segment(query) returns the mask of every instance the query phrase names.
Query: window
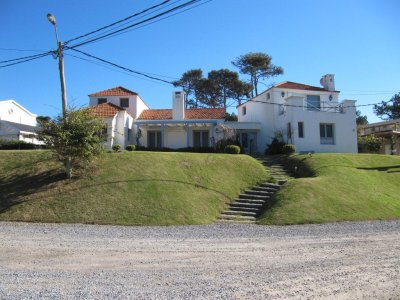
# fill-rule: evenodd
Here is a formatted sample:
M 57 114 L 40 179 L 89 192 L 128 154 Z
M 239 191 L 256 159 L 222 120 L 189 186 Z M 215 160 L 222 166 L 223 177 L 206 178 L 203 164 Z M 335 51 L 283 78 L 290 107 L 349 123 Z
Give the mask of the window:
M 106 142 L 108 138 L 108 129 L 106 125 L 105 125 L 99 133 L 98 133 L 102 142 Z
M 270 93 L 267 93 L 267 100 L 271 99 L 270 98 Z
M 202 148 L 209 147 L 209 131 L 193 131 L 193 144 L 194 148 Z
M 320 96 L 318 95 L 307 95 L 307 110 L 314 111 L 319 111 L 321 106 L 320 105 Z
M 304 138 L 304 123 L 302 122 L 298 122 L 298 137 L 300 138 Z
M 129 98 L 120 98 L 120 107 L 127 108 L 125 107 L 129 107 Z
M 243 116 L 247 114 L 246 113 L 247 111 L 245 106 L 243 106 L 242 109 L 242 114 Z
M 107 103 L 107 98 L 99 98 L 97 99 L 98 103 L 98 104 Z
M 320 124 L 320 136 L 321 144 L 334 144 L 334 125 L 332 124 Z
M 161 131 L 148 131 L 147 136 L 148 143 L 148 147 L 153 148 L 160 148 L 162 147 L 161 142 Z

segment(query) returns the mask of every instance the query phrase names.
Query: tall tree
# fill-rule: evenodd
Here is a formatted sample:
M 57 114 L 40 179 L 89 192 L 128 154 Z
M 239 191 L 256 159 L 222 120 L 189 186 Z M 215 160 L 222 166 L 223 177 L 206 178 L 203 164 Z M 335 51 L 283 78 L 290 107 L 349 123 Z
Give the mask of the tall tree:
M 258 84 L 260 79 L 267 79 L 284 73 L 283 67 L 276 66 L 272 64 L 272 58 L 268 55 L 264 53 L 260 52 L 253 53 L 251 52 L 240 56 L 235 60 L 231 63 L 239 69 L 240 73 L 250 75 L 250 82 L 252 86 L 252 90 L 251 95 L 253 97 L 258 95 Z
M 183 90 L 186 94 L 186 101 L 185 108 L 187 108 L 194 107 L 194 108 L 198 107 L 198 101 L 195 95 L 196 86 L 198 81 L 203 78 L 203 73 L 201 69 L 191 69 L 182 74 L 181 78 L 179 80 L 175 81 L 172 82 L 175 87 L 182 87 Z
M 366 115 L 362 115 L 360 110 L 357 110 L 356 113 L 356 124 L 359 125 L 366 125 L 368 124 L 368 120 Z
M 387 102 L 383 101 L 379 104 L 374 105 L 374 113 L 379 117 L 384 120 L 392 120 L 400 118 L 400 92 L 396 94 L 388 101 Z
M 232 100 L 240 103 L 242 97 L 248 97 L 249 92 L 251 88 L 250 88 L 248 84 L 240 80 L 237 72 L 231 71 L 227 69 L 221 69 L 219 70 L 213 70 L 209 72 L 206 80 L 201 81 L 201 84 L 198 86 L 196 95 L 204 106 L 210 106 L 212 107 L 219 106 L 227 108 L 228 104 L 228 100 Z

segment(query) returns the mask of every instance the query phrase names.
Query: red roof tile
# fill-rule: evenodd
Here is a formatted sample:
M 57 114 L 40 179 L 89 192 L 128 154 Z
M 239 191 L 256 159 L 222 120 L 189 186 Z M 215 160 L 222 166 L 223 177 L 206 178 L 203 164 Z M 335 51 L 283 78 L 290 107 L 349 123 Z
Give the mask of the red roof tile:
M 208 119 L 225 119 L 225 108 L 202 108 L 200 109 L 185 109 L 185 120 Z M 144 110 L 139 117 L 138 120 L 172 120 L 172 109 L 150 109 L 148 110 Z
M 303 90 L 318 91 L 322 91 L 327 92 L 328 90 L 324 88 L 320 87 L 317 87 L 294 82 L 286 81 L 287 82 L 283 82 L 276 85 L 273 87 L 279 88 L 283 88 L 294 89 Z M 332 91 L 335 92 L 340 92 L 338 91 Z
M 127 96 L 138 95 L 136 92 L 132 91 L 120 86 L 113 88 L 98 92 L 90 94 L 89 97 L 93 97 L 110 96 Z
M 118 106 L 111 103 L 104 103 L 88 108 L 91 109 L 97 117 L 114 117 L 119 111 L 123 111 L 124 109 Z

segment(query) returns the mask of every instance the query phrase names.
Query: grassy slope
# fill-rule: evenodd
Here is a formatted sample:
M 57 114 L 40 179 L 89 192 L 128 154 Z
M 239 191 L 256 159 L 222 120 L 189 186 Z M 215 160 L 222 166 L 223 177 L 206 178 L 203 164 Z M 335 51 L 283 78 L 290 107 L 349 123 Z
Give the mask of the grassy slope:
M 400 218 L 400 157 L 395 156 L 360 154 L 314 154 L 311 159 L 306 156 L 295 156 L 295 159 L 303 160 L 304 164 L 315 173 L 314 177 L 296 179 L 288 183 L 277 195 L 275 204 L 263 214 L 259 221 L 260 224 L 292 224 L 329 222 L 349 220 L 363 220 Z
M 0 220 L 13 220 L 51 222 L 67 222 L 109 224 L 140 225 L 204 224 L 214 221 L 225 204 L 245 188 L 267 178 L 266 170 L 256 161 L 250 157 L 242 155 L 136 152 L 108 153 L 97 159 L 89 174 L 69 181 L 64 179 L 59 164 L 52 161 L 50 151 L 0 151 Z

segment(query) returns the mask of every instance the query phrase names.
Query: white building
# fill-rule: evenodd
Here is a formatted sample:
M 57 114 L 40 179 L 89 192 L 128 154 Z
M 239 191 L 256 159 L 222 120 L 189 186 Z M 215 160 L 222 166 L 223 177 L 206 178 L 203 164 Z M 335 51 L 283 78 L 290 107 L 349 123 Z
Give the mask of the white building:
M 89 104 L 97 116 L 103 117 L 107 125 L 107 140 L 105 144 L 107 148 L 111 148 L 114 144 L 118 144 L 124 148 L 130 144 L 134 144 L 152 148 L 170 148 L 174 149 L 190 147 L 200 148 L 203 147 L 211 147 L 218 138 L 219 134 L 217 125 L 224 123 L 225 115 L 225 109 L 221 108 L 209 109 L 184 109 L 184 102 L 185 96 L 183 92 L 173 92 L 172 109 L 150 109 L 144 102 L 137 93 L 122 87 L 118 87 L 95 93 L 89 95 L 90 99 Z
M 238 107 L 238 114 L 239 122 L 225 122 L 225 108 L 185 109 L 185 97 L 184 92 L 173 92 L 172 99 L 172 109 L 150 109 L 143 101 L 138 94 L 122 87 L 118 87 L 91 94 L 89 104 L 97 115 L 105 119 L 108 125 L 106 146 L 110 148 L 114 144 L 118 144 L 125 148 L 129 143 L 154 148 L 161 148 L 212 147 L 223 135 L 221 127 L 234 129 L 245 152 L 252 155 L 264 153 L 266 145 L 270 143 L 275 136 L 280 136 L 284 141 L 295 145 L 298 152 L 342 152 L 353 153 L 357 152 L 356 109 L 354 100 L 346 100 L 339 102 L 339 92 L 335 90 L 334 75 L 324 75 L 321 80 L 322 88 L 293 82 L 285 82 L 278 84 Z
M 357 153 L 356 109 L 354 100 L 344 100 L 339 103 L 339 91 L 335 91 L 334 75 L 328 74 L 321 78 L 322 88 L 288 81 L 275 85 L 247 102 L 238 107 L 238 122 L 261 122 L 261 130 L 248 132 L 246 139 L 254 142 L 259 153 L 263 153 L 267 144 L 271 143 L 272 139 L 278 136 L 288 143 L 295 144 L 297 152 L 324 152 Z
M 36 119 L 37 115 L 33 114 L 15 101 L 13 100 L 5 100 L 0 102 L 0 140 L 10 141 L 15 140 L 24 141 L 29 143 L 40 144 L 40 142 L 36 138 L 36 133 L 35 133 L 37 121 L 36 123 Z

